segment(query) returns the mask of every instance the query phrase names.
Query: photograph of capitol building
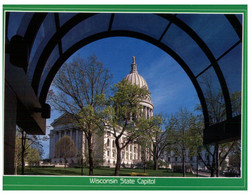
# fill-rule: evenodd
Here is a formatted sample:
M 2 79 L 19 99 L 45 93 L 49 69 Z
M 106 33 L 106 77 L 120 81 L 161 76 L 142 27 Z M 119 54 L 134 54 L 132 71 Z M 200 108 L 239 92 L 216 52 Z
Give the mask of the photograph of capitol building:
M 81 165 L 81 158 L 88 166 L 88 154 L 87 141 L 84 132 L 79 130 L 71 120 L 72 119 L 68 114 L 64 113 L 59 118 L 55 119 L 51 125 L 53 128 L 50 132 L 49 136 L 50 138 L 50 143 L 49 158 L 51 163 L 58 167 Z M 93 136 L 94 161 L 96 162 L 96 166 L 101 166 L 114 168 L 117 160 L 115 141 L 110 129 L 105 129 L 103 132 Z M 153 154 L 149 151 L 152 150 L 155 139 L 150 143 L 150 149 L 143 150 L 140 144 L 138 144 L 138 140 L 136 140 L 132 143 L 128 144 L 121 152 L 121 167 L 128 168 L 143 168 L 143 161 L 153 161 Z M 200 163 L 197 155 L 189 155 L 188 149 L 186 149 L 185 161 L 185 165 L 188 171 L 199 169 L 202 170 L 207 170 L 206 165 L 202 161 L 213 161 L 206 150 L 201 151 L 202 160 Z M 65 136 L 69 136 L 73 142 L 76 149 L 75 155 L 65 158 L 55 151 L 56 143 Z M 160 160 L 164 163 L 160 167 L 172 169 L 175 167 L 181 167 L 183 163 L 182 157 L 177 153 L 171 150 L 172 151 L 163 151 Z M 137 65 L 135 60 L 135 56 L 133 56 L 133 60 L 131 66 L 131 70 L 129 74 L 124 77 L 131 85 L 135 85 L 141 88 L 148 88 L 147 82 L 145 80 L 137 71 Z M 154 106 L 151 100 L 150 94 L 146 99 L 141 100 L 142 112 L 146 119 L 151 119 L 154 114 Z M 119 142 L 123 143 L 124 139 L 127 135 L 127 131 L 121 138 Z M 228 166 L 229 156 L 225 160 L 226 166 Z M 212 146 L 211 150 L 213 150 Z
M 58 156 L 55 152 L 55 145 L 59 139 L 66 135 L 70 137 L 73 141 L 77 150 L 76 155 L 67 159 L 67 165 L 74 165 L 80 163 L 81 157 L 82 155 L 84 162 L 87 155 L 87 149 L 85 143 L 86 142 L 84 133 L 77 128 L 71 121 L 67 114 L 62 114 L 59 118 L 55 119 L 51 125 L 54 129 L 50 131 L 50 150 L 49 157 L 52 163 L 64 165 L 65 164 L 64 159 Z M 100 135 L 95 135 L 93 140 L 94 146 L 94 155 L 95 160 L 100 162 L 100 165 L 105 166 L 114 167 L 116 163 L 116 156 L 115 139 L 112 135 L 110 130 L 106 130 Z M 125 148 L 121 153 L 122 162 L 122 166 L 127 167 L 134 167 L 143 160 L 141 156 L 144 151 L 141 150 L 141 146 L 136 142 L 128 144 Z M 131 70 L 129 74 L 125 78 L 131 85 L 135 85 L 141 88 L 144 87 L 148 88 L 147 82 L 145 80 L 137 71 L 137 65 L 135 61 L 135 56 L 133 56 L 133 61 L 131 65 Z M 150 119 L 153 115 L 154 106 L 151 100 L 151 96 L 148 96 L 147 98 L 141 101 L 142 111 L 146 119 Z M 146 150 L 146 161 L 152 159 L 151 155 Z M 121 137 L 121 142 L 123 142 L 124 137 L 127 136 L 127 131 L 124 136 Z

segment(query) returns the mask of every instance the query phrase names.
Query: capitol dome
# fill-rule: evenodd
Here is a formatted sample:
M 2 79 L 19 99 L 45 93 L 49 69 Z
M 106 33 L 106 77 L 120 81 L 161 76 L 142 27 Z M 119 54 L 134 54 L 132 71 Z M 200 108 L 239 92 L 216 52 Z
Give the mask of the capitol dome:
M 129 74 L 123 79 L 125 79 L 131 83 L 132 85 L 136 85 L 140 87 L 140 88 L 145 87 L 148 89 L 148 87 L 147 83 L 143 77 L 139 74 L 138 75 L 137 69 L 137 65 L 135 61 L 135 56 L 133 56 L 133 61 L 131 65 L 131 70 Z M 143 112 L 146 118 L 149 119 L 152 115 L 153 117 L 153 111 L 154 107 L 152 102 L 151 99 L 150 95 L 148 95 L 148 97 L 146 99 L 142 100 L 140 104 L 143 106 Z
M 136 85 L 140 87 L 140 88 L 145 87 L 148 89 L 148 86 L 144 78 L 139 74 L 138 75 L 137 68 L 137 64 L 135 62 L 135 56 L 133 56 L 133 61 L 131 65 L 131 70 L 130 74 L 129 74 L 124 78 L 128 81 L 133 85 Z

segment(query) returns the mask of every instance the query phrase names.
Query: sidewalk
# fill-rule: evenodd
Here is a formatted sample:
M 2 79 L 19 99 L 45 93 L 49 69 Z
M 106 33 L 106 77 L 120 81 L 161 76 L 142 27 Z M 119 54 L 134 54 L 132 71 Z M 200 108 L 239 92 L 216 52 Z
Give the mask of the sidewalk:
M 200 171 L 198 171 L 198 176 L 201 177 L 211 177 L 211 174 L 206 172 Z M 226 176 L 221 176 L 220 174 L 219 178 L 222 178 Z M 193 172 L 194 175 L 197 175 L 197 172 Z

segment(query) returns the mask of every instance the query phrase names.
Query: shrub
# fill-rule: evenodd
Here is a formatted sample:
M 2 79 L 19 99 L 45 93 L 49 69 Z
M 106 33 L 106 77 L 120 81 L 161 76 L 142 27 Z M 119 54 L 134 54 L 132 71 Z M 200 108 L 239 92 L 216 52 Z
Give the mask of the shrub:
M 146 168 L 149 169 L 153 169 L 154 167 L 154 162 L 152 161 L 146 161 Z

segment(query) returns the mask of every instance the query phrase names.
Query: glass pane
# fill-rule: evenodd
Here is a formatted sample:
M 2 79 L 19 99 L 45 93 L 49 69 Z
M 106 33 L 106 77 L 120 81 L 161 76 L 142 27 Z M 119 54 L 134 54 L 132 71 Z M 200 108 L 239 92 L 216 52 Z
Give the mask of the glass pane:
M 55 23 L 54 18 L 54 13 L 53 15 L 52 13 L 47 15 L 39 30 L 35 39 L 35 41 L 32 48 L 30 56 L 30 59 L 32 59 L 38 47 L 42 41 L 46 38 L 48 41 L 48 37 L 51 37 L 56 31 Z
M 17 31 L 19 27 L 23 17 L 25 14 L 25 12 L 10 12 L 9 15 L 9 20 L 8 29 L 7 36 L 9 40 L 13 37 L 12 36 L 16 35 Z
M 41 91 L 41 90 L 45 80 L 49 72 L 54 64 L 60 56 L 59 53 L 58 45 L 56 45 L 56 46 L 53 50 L 46 63 L 42 74 L 39 86 L 39 96 Z
M 55 21 L 54 19 L 54 15 L 53 13 L 49 13 L 46 17 L 39 30 L 34 41 L 30 55 L 29 63 L 27 73 L 29 80 L 31 80 L 38 60 L 44 48 L 50 39 L 56 31 Z
M 165 19 L 159 16 L 151 14 L 115 14 L 114 21 L 113 20 L 112 30 L 129 30 L 146 34 L 157 39 L 159 39 L 164 31 L 169 22 Z
M 59 13 L 59 18 L 60 26 L 61 26 L 71 18 L 77 14 L 78 13 Z
M 240 103 L 240 99 L 242 80 L 242 44 L 240 44 L 237 46 L 226 55 L 222 58 L 219 60 L 219 64 L 222 71 L 224 75 L 229 91 L 233 108 L 233 116 L 240 114 L 241 108 Z
M 226 114 L 225 103 L 222 91 L 216 74 L 213 68 L 214 67 L 211 67 L 201 75 L 197 78 L 197 79 L 202 90 L 205 98 L 208 110 L 210 121 L 210 125 L 226 120 Z
M 204 53 L 201 49 L 191 37 L 178 27 L 176 25 L 172 24 L 166 33 L 161 41 L 164 43 L 173 50 L 182 58 L 192 71 L 195 75 L 196 75 L 206 68 L 210 63 L 208 59 Z
M 27 30 L 27 28 L 31 20 L 33 15 L 35 14 L 31 12 L 27 12 L 29 13 L 25 13 L 24 17 L 22 19 L 21 24 L 18 29 L 17 32 L 17 34 L 23 36 L 23 38 Z
M 63 52 L 64 52 L 70 47 L 79 41 L 87 37 L 88 36 L 101 32 L 106 31 L 108 30 L 110 18 L 111 18 L 111 14 L 97 14 L 84 20 L 77 25 L 68 32 L 62 39 L 62 44 Z
M 243 14 L 236 14 L 236 16 L 241 24 L 242 26 L 243 23 L 242 22 Z
M 239 38 L 236 33 L 232 26 L 227 19 L 223 14 L 179 14 L 176 16 L 182 20 L 194 30 L 203 40 L 207 45 L 217 59 L 220 56 L 233 45 L 239 40 Z

